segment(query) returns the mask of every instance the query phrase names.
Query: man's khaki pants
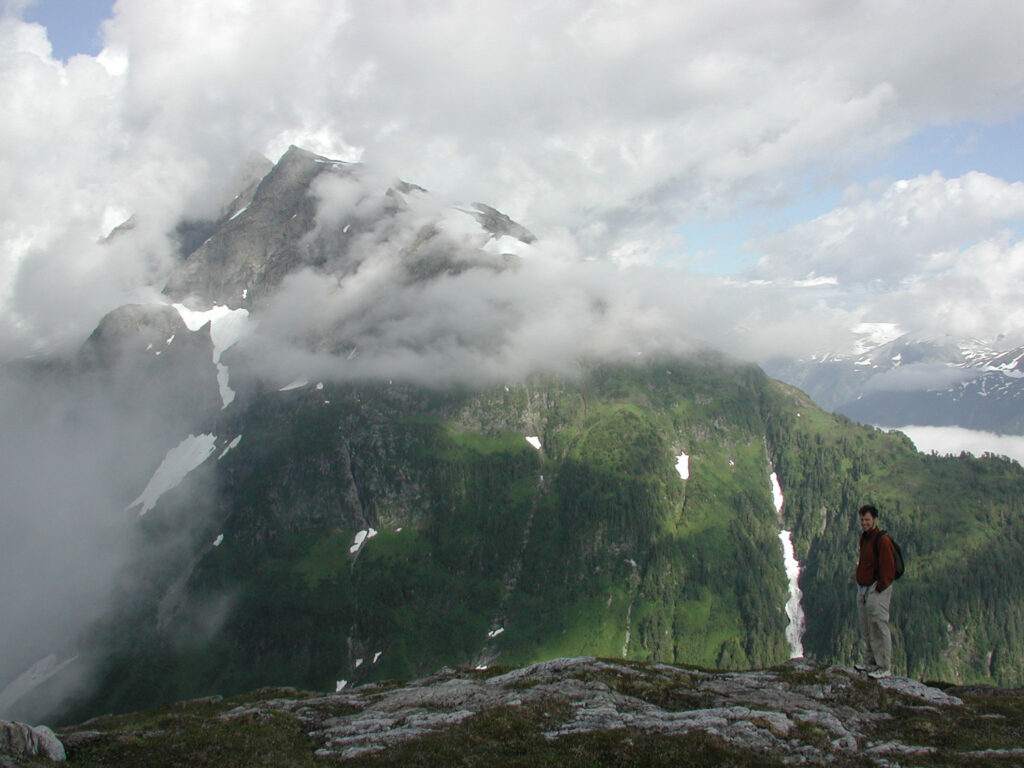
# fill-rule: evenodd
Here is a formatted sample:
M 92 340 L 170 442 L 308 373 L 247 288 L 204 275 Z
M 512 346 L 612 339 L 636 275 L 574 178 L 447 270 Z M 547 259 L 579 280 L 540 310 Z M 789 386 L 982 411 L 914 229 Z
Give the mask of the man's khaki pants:
M 874 665 L 887 670 L 891 669 L 892 645 L 889 623 L 890 603 L 893 589 L 892 584 L 879 594 L 873 585 L 866 589 L 858 589 L 857 603 L 859 628 L 864 645 L 864 660 L 867 665 Z

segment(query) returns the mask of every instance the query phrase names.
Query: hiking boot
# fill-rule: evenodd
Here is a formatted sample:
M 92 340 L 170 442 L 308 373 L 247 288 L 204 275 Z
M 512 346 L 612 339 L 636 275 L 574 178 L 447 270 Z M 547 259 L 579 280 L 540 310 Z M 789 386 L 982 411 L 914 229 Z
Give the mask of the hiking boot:
M 881 679 L 891 677 L 892 673 L 889 669 L 880 668 L 876 668 L 876 669 L 868 673 L 868 676 L 873 679 Z
M 878 665 L 873 663 L 866 664 L 855 664 L 854 669 L 859 672 L 870 672 L 879 669 Z

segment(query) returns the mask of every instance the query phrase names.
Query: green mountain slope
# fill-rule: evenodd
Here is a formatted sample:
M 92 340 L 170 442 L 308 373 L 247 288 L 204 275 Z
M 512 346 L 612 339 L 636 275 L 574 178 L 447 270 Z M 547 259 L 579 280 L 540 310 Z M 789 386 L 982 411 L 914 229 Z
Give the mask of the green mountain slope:
M 239 444 L 158 504 L 143 520 L 150 538 L 168 540 L 164 561 L 146 568 L 148 588 L 92 639 L 103 660 L 96 687 L 68 716 L 123 710 L 207 694 L 231 694 L 266 685 L 292 685 L 321 690 L 370 681 L 423 675 L 446 665 L 522 664 L 563 656 L 594 655 L 727 668 L 765 667 L 788 659 L 785 574 L 779 528 L 792 530 L 803 578 L 807 654 L 829 662 L 850 662 L 857 648 L 851 584 L 857 544 L 856 508 L 871 500 L 908 555 L 908 574 L 898 583 L 893 609 L 897 668 L 913 676 L 1020 685 L 1024 643 L 1024 580 L 1017 565 L 1024 537 L 1024 471 L 998 457 L 945 459 L 918 454 L 903 435 L 883 433 L 822 412 L 801 393 L 767 378 L 758 368 L 709 356 L 592 368 L 575 381 L 539 377 L 482 391 L 440 391 L 386 384 L 309 386 L 291 391 L 243 391 L 217 426 L 220 447 L 241 436 Z M 786 498 L 780 521 L 773 504 L 769 475 L 776 471 Z M 680 454 L 688 456 L 687 479 L 675 467 Z M 187 520 L 193 538 L 176 537 Z

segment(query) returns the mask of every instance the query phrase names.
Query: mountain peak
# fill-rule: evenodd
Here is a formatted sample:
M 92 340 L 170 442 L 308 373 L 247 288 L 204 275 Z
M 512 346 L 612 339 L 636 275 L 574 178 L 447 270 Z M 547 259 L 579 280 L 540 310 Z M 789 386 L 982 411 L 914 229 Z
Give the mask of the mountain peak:
M 191 297 L 204 304 L 219 303 L 234 307 L 248 306 L 253 299 L 272 290 L 284 276 L 303 262 L 301 241 L 315 226 L 317 202 L 309 190 L 315 178 L 326 172 L 347 175 L 353 172 L 353 164 L 332 160 L 292 145 L 280 159 L 260 180 L 246 206 L 236 205 L 230 213 L 212 227 L 209 236 L 193 250 L 171 275 L 165 287 L 165 293 L 173 299 L 184 300 Z
M 331 159 L 292 145 L 248 193 L 240 193 L 219 221 L 190 229 L 190 242 L 185 257 L 166 282 L 165 293 L 175 300 L 204 304 L 219 303 L 234 307 L 251 307 L 275 291 L 285 277 L 304 267 L 339 277 L 351 274 L 373 250 L 403 253 L 411 275 L 418 279 L 480 263 L 503 269 L 503 256 L 537 240 L 531 232 L 495 208 L 478 202 L 468 210 L 425 199 L 424 188 L 399 180 L 387 185 L 361 164 Z M 445 236 L 445 217 L 472 215 L 479 234 L 476 254 L 472 242 Z M 451 229 L 461 233 L 464 223 Z

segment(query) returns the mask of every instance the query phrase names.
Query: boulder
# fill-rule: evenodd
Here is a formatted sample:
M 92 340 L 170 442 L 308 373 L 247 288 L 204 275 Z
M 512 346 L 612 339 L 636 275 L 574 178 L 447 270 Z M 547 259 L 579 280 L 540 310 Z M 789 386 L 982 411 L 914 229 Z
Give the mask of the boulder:
M 66 753 L 63 745 L 52 730 L 46 726 L 39 726 L 33 727 L 19 722 L 9 721 L 0 721 L 0 756 L 8 755 L 17 758 L 25 757 L 29 758 L 43 757 L 55 762 L 62 762 L 66 760 Z

